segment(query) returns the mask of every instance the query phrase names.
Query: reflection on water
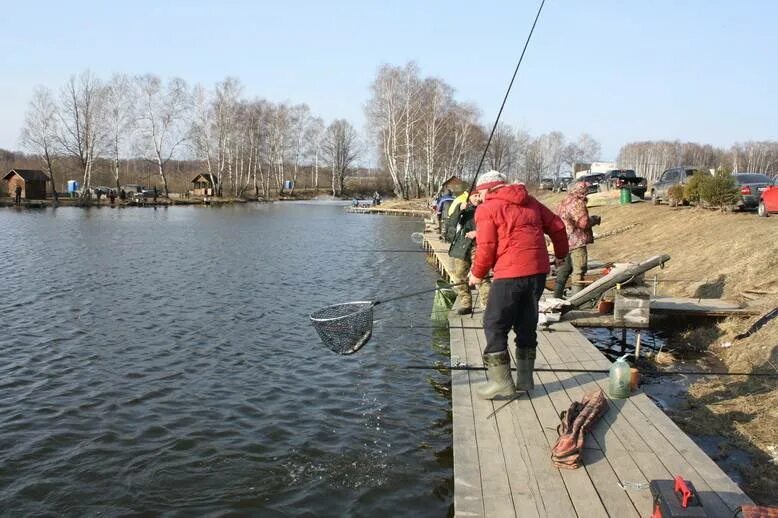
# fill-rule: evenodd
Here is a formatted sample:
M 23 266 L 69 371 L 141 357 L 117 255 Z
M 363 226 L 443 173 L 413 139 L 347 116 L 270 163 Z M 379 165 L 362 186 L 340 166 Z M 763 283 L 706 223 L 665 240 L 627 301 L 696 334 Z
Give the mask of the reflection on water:
M 37 211 L 0 211 L 5 236 L 0 243 L 0 259 L 6 270 L 0 307 L 4 324 L 0 343 L 0 508 L 12 515 L 56 514 L 77 515 L 181 512 L 187 514 L 238 512 L 275 516 L 307 514 L 325 516 L 395 514 L 444 515 L 452 503 L 450 380 L 447 374 L 402 370 L 404 364 L 433 364 L 447 354 L 447 331 L 427 328 L 384 329 L 377 325 L 372 341 L 353 357 L 338 356 L 325 349 L 306 319 L 311 311 L 332 303 L 375 299 L 435 285 L 436 276 L 420 254 L 342 252 L 343 248 L 404 249 L 414 246 L 408 237 L 422 225 L 412 220 L 344 214 L 341 205 L 308 203 L 159 209 L 60 208 Z M 432 294 L 380 305 L 375 317 L 388 324 L 429 323 Z

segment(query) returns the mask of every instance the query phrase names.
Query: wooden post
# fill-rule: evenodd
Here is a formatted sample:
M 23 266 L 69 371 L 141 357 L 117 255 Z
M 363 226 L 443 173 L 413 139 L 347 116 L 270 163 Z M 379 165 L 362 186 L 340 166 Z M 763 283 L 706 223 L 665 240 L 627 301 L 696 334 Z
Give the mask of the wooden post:
M 637 363 L 640 354 L 641 336 L 640 330 L 636 330 L 635 335 L 636 333 L 635 344 L 635 360 Z

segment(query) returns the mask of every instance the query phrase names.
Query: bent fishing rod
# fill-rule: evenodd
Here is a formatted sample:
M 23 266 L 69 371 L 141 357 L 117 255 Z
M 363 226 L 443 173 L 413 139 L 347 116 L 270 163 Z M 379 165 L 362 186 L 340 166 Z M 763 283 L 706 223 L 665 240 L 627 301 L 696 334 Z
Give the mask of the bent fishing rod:
M 533 34 L 538 20 L 546 0 L 542 0 L 539 7 L 530 31 L 525 42 L 523 49 L 504 97 L 483 152 L 476 171 L 470 186 L 468 193 L 472 193 L 475 187 L 477 178 L 481 170 L 491 142 L 499 122 L 502 113 L 524 57 L 529 43 Z

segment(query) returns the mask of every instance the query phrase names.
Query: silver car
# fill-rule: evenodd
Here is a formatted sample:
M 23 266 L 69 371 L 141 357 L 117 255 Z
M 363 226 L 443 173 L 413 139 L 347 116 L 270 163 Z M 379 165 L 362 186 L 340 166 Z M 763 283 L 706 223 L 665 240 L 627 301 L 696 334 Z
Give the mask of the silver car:
M 761 193 L 769 186 L 773 184 L 773 180 L 769 177 L 760 173 L 733 173 L 733 177 L 739 190 L 741 198 L 737 203 L 737 207 L 741 209 L 752 208 L 758 207 L 761 197 Z
M 682 184 L 686 184 L 691 177 L 698 171 L 710 174 L 705 169 L 697 167 L 675 167 L 670 169 L 665 170 L 657 181 L 652 186 L 650 190 L 650 196 L 654 204 L 657 205 L 662 201 L 668 201 L 667 190 L 674 185 Z

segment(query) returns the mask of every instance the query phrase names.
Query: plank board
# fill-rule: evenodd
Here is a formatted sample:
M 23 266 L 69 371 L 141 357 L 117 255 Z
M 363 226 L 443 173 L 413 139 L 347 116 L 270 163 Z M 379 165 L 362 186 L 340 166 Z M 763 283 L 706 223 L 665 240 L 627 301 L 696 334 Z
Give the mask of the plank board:
M 704 299 L 669 297 L 660 297 L 652 296 L 650 300 L 650 309 L 652 313 L 662 314 L 693 315 L 717 317 L 724 317 L 732 315 L 742 315 L 746 316 L 759 314 L 759 312 L 743 306 L 739 302 L 719 299 Z

